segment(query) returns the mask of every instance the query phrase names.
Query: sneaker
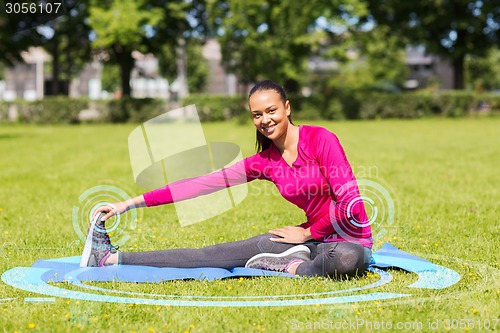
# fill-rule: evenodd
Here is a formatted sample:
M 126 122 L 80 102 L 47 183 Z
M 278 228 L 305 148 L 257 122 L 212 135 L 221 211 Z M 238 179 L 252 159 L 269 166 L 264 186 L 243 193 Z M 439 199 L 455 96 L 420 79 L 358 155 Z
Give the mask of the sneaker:
M 248 260 L 245 266 L 247 268 L 251 268 L 275 271 L 282 272 L 288 272 L 288 270 L 292 265 L 297 263 L 301 263 L 305 261 L 310 261 L 310 250 L 307 246 L 303 245 L 299 245 L 293 247 L 282 253 L 277 254 L 269 253 L 264 253 L 258 254 L 254 256 Z
M 88 232 L 80 263 L 80 267 L 102 267 L 109 256 L 113 253 L 117 253 L 118 246 L 113 246 L 105 228 L 104 223 L 101 219 L 105 214 L 101 212 L 91 223 Z

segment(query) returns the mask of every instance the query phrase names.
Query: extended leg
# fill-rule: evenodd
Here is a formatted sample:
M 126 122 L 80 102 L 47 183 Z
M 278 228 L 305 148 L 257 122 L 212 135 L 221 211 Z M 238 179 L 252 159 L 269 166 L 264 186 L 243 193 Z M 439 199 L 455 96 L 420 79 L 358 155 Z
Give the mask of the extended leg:
M 208 267 L 215 267 L 229 269 L 236 267 L 243 267 L 249 258 L 260 253 L 281 253 L 296 245 L 290 244 L 274 242 L 269 240 L 274 235 L 268 234 L 263 234 L 245 240 L 218 244 L 198 249 L 189 249 L 189 248 L 165 250 L 141 252 L 125 252 L 121 253 L 121 260 L 120 264 L 127 265 L 138 265 L 160 267 L 174 267 L 185 268 Z

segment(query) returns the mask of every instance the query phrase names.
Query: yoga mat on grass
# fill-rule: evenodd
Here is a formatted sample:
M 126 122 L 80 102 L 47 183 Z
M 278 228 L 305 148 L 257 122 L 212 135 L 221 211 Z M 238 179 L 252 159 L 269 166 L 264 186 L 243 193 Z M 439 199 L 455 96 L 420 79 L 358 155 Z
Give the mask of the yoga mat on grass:
M 122 282 L 155 283 L 164 281 L 193 279 L 198 280 L 214 280 L 235 277 L 251 277 L 266 276 L 295 277 L 295 275 L 284 273 L 240 267 L 229 270 L 218 268 L 161 268 L 145 266 L 117 265 L 102 267 L 79 267 L 80 256 L 55 259 L 44 259 L 36 261 L 32 267 L 47 269 L 41 277 L 44 282 L 60 282 L 73 280 L 102 282 L 111 281 Z M 387 242 L 382 248 L 373 253 L 373 259 L 371 267 L 382 268 L 394 267 L 417 274 L 419 279 L 408 287 L 438 289 L 445 288 L 455 283 L 460 279 L 460 275 L 454 271 L 445 267 L 434 264 L 424 259 L 400 250 Z

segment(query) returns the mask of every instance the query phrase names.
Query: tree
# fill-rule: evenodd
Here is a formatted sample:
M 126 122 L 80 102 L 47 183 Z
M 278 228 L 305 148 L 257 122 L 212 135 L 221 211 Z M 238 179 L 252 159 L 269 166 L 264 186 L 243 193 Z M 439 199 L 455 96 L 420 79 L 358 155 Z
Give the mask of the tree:
M 90 28 L 86 21 L 88 16 L 89 4 L 88 0 L 77 1 L 74 7 L 67 7 L 67 14 L 53 20 L 42 26 L 45 32 L 42 36 L 42 41 L 41 46 L 50 54 L 52 59 L 51 63 L 52 75 L 51 84 L 48 88 L 48 94 L 53 95 L 58 95 L 64 93 L 60 83 L 63 81 L 68 81 L 79 73 L 91 58 Z
M 387 26 L 395 34 L 400 37 L 401 44 L 407 44 L 424 45 L 429 52 L 450 60 L 454 70 L 454 89 L 464 89 L 464 67 L 466 56 L 484 56 L 488 50 L 500 43 L 500 7 L 497 0 L 421 0 L 416 2 L 412 1 L 388 0 L 367 0 L 370 15 L 365 16 L 361 23 L 375 21 L 377 26 Z
M 3 7 L 0 9 L 0 62 L 8 66 L 11 66 L 20 61 L 22 61 L 21 52 L 26 50 L 31 46 L 37 45 L 41 43 L 41 36 L 33 29 L 27 23 L 22 15 L 8 15 Z
M 466 81 L 471 87 L 481 91 L 485 90 L 489 91 L 496 90 L 500 90 L 500 48 L 493 48 L 488 53 L 486 57 L 469 56 L 466 60 Z
M 49 53 L 52 59 L 50 66 L 52 70 L 52 83 L 49 87 L 49 94 L 56 95 L 62 92 L 59 84 L 62 79 L 67 81 L 79 72 L 90 57 L 90 43 L 89 39 L 90 29 L 85 22 L 88 12 L 88 0 L 82 0 L 76 1 L 64 0 L 58 17 L 51 15 L 45 16 L 34 14 L 13 15 L 7 16 L 5 12 L 0 12 L 0 34 L 2 38 L 0 45 L 0 61 L 10 66 L 22 61 L 21 52 L 32 46 L 41 46 Z
M 304 75 L 308 70 L 306 60 L 323 45 L 331 42 L 337 37 L 336 28 L 345 23 L 345 19 L 362 14 L 364 6 L 361 1 L 353 0 L 348 1 L 324 0 L 299 1 L 261 0 L 229 0 L 209 7 L 212 17 L 218 18 L 220 35 L 219 40 L 221 44 L 223 64 L 228 71 L 236 74 L 244 89 L 249 84 L 263 78 L 268 78 L 281 82 L 290 90 L 296 90 Z
M 360 55 L 366 62 L 365 80 L 369 78 L 370 84 L 373 88 L 387 86 L 393 86 L 397 88 L 402 88 L 408 76 L 409 70 L 405 62 L 405 50 L 400 47 L 397 39 L 387 27 L 380 27 L 371 31 L 358 33 L 354 38 L 359 47 Z
M 150 43 L 157 52 L 155 53 L 159 60 L 159 64 L 162 75 L 166 76 L 170 81 L 174 81 L 178 76 L 178 65 L 179 47 L 182 42 L 183 48 L 186 55 L 186 71 L 188 91 L 193 92 L 198 92 L 202 91 L 206 83 L 206 79 L 208 74 L 208 66 L 201 53 L 201 48 L 206 38 L 215 34 L 212 30 L 216 25 L 210 23 L 207 8 L 207 3 L 214 4 L 223 2 L 223 0 L 197 0 L 181 1 L 169 1 L 164 13 L 166 18 L 155 27 L 155 38 L 150 39 Z M 155 0 L 160 3 L 164 0 Z
M 207 29 L 205 7 L 205 0 L 138 0 L 108 0 L 104 1 L 92 0 L 90 23 L 96 34 L 95 47 L 108 52 L 111 62 L 119 65 L 121 78 L 122 94 L 128 97 L 131 93 L 130 83 L 130 74 L 134 64 L 131 52 L 135 50 L 145 53 L 151 53 L 159 55 L 161 67 L 170 66 L 164 63 L 165 59 L 170 62 L 170 58 L 160 56 L 162 52 L 176 49 L 180 39 L 188 39 L 194 36 L 205 34 Z
M 132 52 L 136 50 L 144 52 L 149 51 L 145 40 L 151 32 L 154 26 L 158 24 L 163 18 L 163 11 L 159 8 L 155 8 L 149 5 L 143 0 L 112 0 L 104 1 L 92 0 L 91 4 L 89 21 L 91 26 L 95 33 L 96 37 L 93 43 L 95 48 L 108 52 L 111 61 L 118 64 L 120 68 L 121 86 L 121 91 L 124 96 L 131 96 L 130 78 L 135 62 L 132 56 Z
M 205 89 L 208 73 L 208 65 L 206 59 L 204 59 L 201 50 L 203 41 L 198 38 L 189 38 L 186 43 L 185 47 L 186 55 L 186 68 L 188 91 L 194 93 L 201 92 Z M 175 80 L 178 74 L 177 71 L 177 64 L 176 60 L 177 54 L 175 47 L 167 44 L 158 55 L 161 73 L 171 81 Z

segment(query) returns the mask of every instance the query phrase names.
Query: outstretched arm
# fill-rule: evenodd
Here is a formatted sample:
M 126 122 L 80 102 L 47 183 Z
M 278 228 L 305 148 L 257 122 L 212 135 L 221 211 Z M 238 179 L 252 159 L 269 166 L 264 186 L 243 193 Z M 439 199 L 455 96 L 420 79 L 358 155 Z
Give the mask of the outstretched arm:
M 241 184 L 258 178 L 265 179 L 265 175 L 262 171 L 263 165 L 261 156 L 256 154 L 236 163 L 231 166 L 207 175 L 175 181 L 165 186 L 128 200 L 106 205 L 98 208 L 94 213 L 93 219 L 100 212 L 106 213 L 102 220 L 106 220 L 111 217 L 122 213 L 133 208 L 147 207 L 167 204 L 193 198 L 212 193 L 225 188 Z

